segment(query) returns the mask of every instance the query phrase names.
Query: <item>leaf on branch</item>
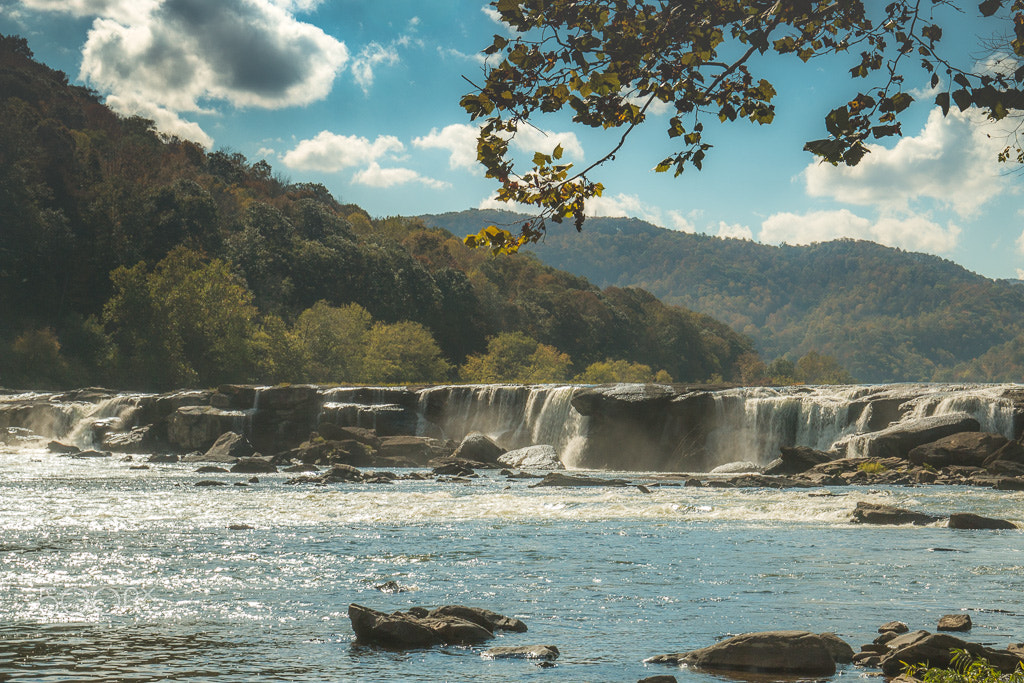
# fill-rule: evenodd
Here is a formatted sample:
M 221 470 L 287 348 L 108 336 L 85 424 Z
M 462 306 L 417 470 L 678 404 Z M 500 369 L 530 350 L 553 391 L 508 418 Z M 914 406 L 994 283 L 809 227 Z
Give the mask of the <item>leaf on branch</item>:
M 1002 0 L 985 0 L 978 5 L 978 7 L 980 12 L 986 17 L 991 16 L 1000 9 L 1003 3 Z
M 943 116 L 948 115 L 950 104 L 950 96 L 948 92 L 938 93 L 935 99 L 935 104 L 942 109 Z
M 960 89 L 952 92 L 952 97 L 955 102 L 961 111 L 968 109 L 973 104 L 973 99 L 970 93 L 965 89 Z

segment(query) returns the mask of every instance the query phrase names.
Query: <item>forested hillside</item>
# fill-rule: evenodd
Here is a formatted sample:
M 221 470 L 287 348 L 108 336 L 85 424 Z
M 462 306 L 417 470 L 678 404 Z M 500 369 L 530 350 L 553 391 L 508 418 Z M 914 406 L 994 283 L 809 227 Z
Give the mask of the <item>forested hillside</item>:
M 688 381 L 737 377 L 740 357 L 750 361 L 753 342 L 716 320 L 662 303 L 644 290 L 614 287 L 601 291 L 583 278 L 546 266 L 533 256 L 496 258 L 462 246 L 461 237 L 412 219 L 374 219 L 359 207 L 338 202 L 320 185 L 287 183 L 266 163 L 224 151 L 208 152 L 193 143 L 161 137 L 146 119 L 117 117 L 87 89 L 69 85 L 66 75 L 35 62 L 24 39 L 0 37 L 0 385 L 19 388 L 92 384 L 150 389 L 235 382 L 329 382 L 558 381 L 580 376 Z
M 733 329 L 753 338 L 764 358 L 786 357 L 793 360 L 812 350 L 833 356 L 860 381 L 1024 381 L 1024 287 L 1015 282 L 995 281 L 970 272 L 950 261 L 861 241 L 842 240 L 805 246 L 769 246 L 753 242 L 665 230 L 636 219 L 588 218 L 581 234 L 571 229 L 554 230 L 532 250 L 545 263 L 584 276 L 602 286 L 642 286 L 666 302 L 687 307 L 728 323 Z M 509 224 L 522 217 L 507 212 L 468 212 L 421 218 L 459 234 L 475 233 L 488 223 Z

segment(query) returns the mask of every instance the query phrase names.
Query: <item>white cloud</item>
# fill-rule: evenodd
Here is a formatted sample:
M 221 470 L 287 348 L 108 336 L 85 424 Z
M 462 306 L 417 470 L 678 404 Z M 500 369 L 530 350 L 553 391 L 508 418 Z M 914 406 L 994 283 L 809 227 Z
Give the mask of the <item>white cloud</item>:
M 376 42 L 372 42 L 362 48 L 359 54 L 353 61 L 351 68 L 354 77 L 358 85 L 363 89 L 364 93 L 368 93 L 374 81 L 374 70 L 381 65 L 394 66 L 400 61 L 399 55 L 393 46 L 384 46 Z
M 677 231 L 691 233 L 696 232 L 695 226 L 691 219 L 680 212 L 675 210 L 668 211 L 669 227 Z
M 766 243 L 786 243 L 794 245 L 803 245 L 846 237 L 873 241 L 890 246 L 935 253 L 948 253 L 956 246 L 961 232 L 960 228 L 954 224 L 944 227 L 921 215 L 885 215 L 873 221 L 843 209 L 836 211 L 819 211 L 801 215 L 790 213 L 778 213 L 767 218 L 762 224 L 759 240 Z
M 165 134 L 193 141 L 208 149 L 213 147 L 213 139 L 196 123 L 183 120 L 175 112 L 149 102 L 141 101 L 132 97 L 124 97 L 110 94 L 105 103 L 114 111 L 126 116 L 139 116 L 152 120 L 157 130 Z
M 159 0 L 22 0 L 22 4 L 29 9 L 44 11 L 67 13 L 77 17 L 99 17 L 112 18 L 124 22 L 142 22 L 159 4 Z
M 1017 248 L 1018 252 L 1024 254 L 1024 231 L 1022 231 L 1021 235 L 1016 239 L 1015 244 Z
M 583 159 L 584 153 L 582 145 L 575 134 L 571 132 L 557 132 L 536 128 L 524 123 L 516 133 L 511 144 L 519 150 L 530 153 L 537 152 L 550 153 L 557 145 L 561 145 L 565 154 L 568 158 Z
M 959 113 L 955 109 L 945 118 L 939 110 L 934 108 L 919 135 L 900 139 L 891 149 L 877 146 L 855 167 L 813 163 L 803 171 L 808 194 L 817 197 L 828 197 L 846 203 L 875 207 L 883 211 L 905 211 L 924 199 L 952 209 L 962 216 L 968 216 L 1006 189 L 1008 181 L 1001 173 L 995 156 L 1002 147 L 1002 136 L 986 130 L 983 116 L 976 112 Z
M 344 45 L 315 26 L 295 20 L 291 14 L 268 0 L 233 0 L 211 3 L 200 0 L 167 0 L 128 25 L 112 17 L 95 20 L 83 50 L 81 76 L 102 91 L 123 95 L 130 93 L 175 111 L 196 111 L 199 99 L 223 100 L 240 107 L 252 106 L 275 108 L 307 104 L 325 97 L 349 55 Z
M 394 136 L 379 136 L 372 142 L 364 137 L 338 135 L 325 130 L 313 138 L 300 141 L 295 148 L 287 152 L 282 158 L 283 163 L 290 168 L 298 170 L 312 170 L 331 173 L 350 167 L 367 166 L 376 162 L 387 155 L 403 151 L 405 146 Z
M 749 227 L 741 224 L 729 224 L 721 220 L 718 226 L 717 237 L 749 240 L 753 240 L 753 233 Z
M 605 195 L 598 197 L 594 197 L 586 201 L 585 214 L 589 217 L 632 217 L 639 218 L 654 224 L 660 224 L 662 220 L 662 213 L 660 209 L 646 204 L 636 195 L 628 195 L 624 193 L 619 193 L 615 195 Z
M 448 183 L 420 175 L 417 171 L 405 168 L 381 168 L 376 162 L 372 162 L 367 168 L 360 171 L 353 176 L 354 183 L 380 188 L 386 188 L 416 182 L 432 188 L 439 189 L 450 187 Z
M 417 137 L 412 140 L 413 146 L 424 149 L 442 149 L 449 152 L 449 167 L 453 169 L 462 168 L 469 170 L 477 170 L 477 158 L 476 143 L 479 132 L 479 127 L 471 124 L 451 124 L 440 130 L 434 128 L 425 136 Z
M 481 11 L 493 22 L 502 26 L 506 26 L 501 20 L 501 16 L 497 9 L 489 5 L 481 6 Z

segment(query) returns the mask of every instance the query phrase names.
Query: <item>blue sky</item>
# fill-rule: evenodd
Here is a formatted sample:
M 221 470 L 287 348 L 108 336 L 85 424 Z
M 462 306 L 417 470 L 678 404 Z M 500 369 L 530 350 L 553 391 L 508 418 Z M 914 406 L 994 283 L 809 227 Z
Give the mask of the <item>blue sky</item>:
M 506 33 L 484 1 L 475 0 L 0 0 L 0 32 L 25 35 L 37 58 L 99 92 L 113 109 L 154 119 L 161 130 L 266 161 L 289 180 L 321 182 L 341 200 L 358 204 L 376 216 L 434 213 L 492 205 L 493 188 L 475 164 L 474 129 L 457 102 L 472 81 L 482 81 L 481 51 L 495 33 Z M 702 172 L 688 171 L 678 179 L 649 170 L 673 149 L 664 134 L 668 114 L 656 112 L 613 163 L 593 175 L 606 186 L 605 196 L 591 206 L 593 214 L 637 216 L 668 228 L 797 245 L 847 236 L 940 255 L 992 278 L 1024 277 L 1024 215 L 1019 204 L 1024 177 L 993 161 L 1006 138 L 1005 126 L 992 126 L 971 113 L 943 118 L 932 105 L 924 72 L 910 71 L 922 82 L 906 84 L 919 98 L 904 118 L 903 137 L 875 150 L 854 170 L 820 165 L 801 149 L 805 140 L 824 137 L 823 115 L 865 86 L 846 77 L 853 55 L 809 63 L 774 57 L 756 67 L 778 90 L 776 123 L 763 127 L 743 122 L 708 126 L 705 138 L 714 145 Z M 600 159 L 619 133 L 586 130 L 557 115 L 538 122 L 541 130 L 517 139 L 522 154 L 563 144 L 568 161 Z M 963 14 L 943 16 L 948 48 L 968 66 L 989 56 L 977 53 L 977 36 L 988 33 L 971 2 Z

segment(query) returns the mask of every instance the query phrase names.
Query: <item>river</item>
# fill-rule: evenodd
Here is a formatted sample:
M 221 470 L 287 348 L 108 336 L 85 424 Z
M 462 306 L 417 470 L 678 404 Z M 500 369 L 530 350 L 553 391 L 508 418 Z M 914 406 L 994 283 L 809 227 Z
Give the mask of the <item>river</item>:
M 466 484 L 423 481 L 314 487 L 287 485 L 288 473 L 263 475 L 249 486 L 195 487 L 200 477 L 243 483 L 250 475 L 196 475 L 194 465 L 172 464 L 134 470 L 119 457 L 76 459 L 25 446 L 6 446 L 0 457 L 0 681 L 418 681 L 469 680 L 630 681 L 665 672 L 685 681 L 721 680 L 689 671 L 641 663 L 647 656 L 702 647 L 730 633 L 788 628 L 836 632 L 856 648 L 874 638 L 876 627 L 895 618 L 933 632 L 940 615 L 968 610 L 976 626 L 967 638 L 1000 647 L 1022 639 L 1020 596 L 1024 590 L 1024 540 L 1020 532 L 960 531 L 941 527 L 863 527 L 848 522 L 857 500 L 889 503 L 938 514 L 965 510 L 1024 522 L 1024 494 L 963 487 L 792 489 L 721 489 L 666 486 L 578 489 L 530 488 L 531 479 L 508 479 L 492 471 Z M 563 654 L 548 670 L 526 661 L 490 661 L 479 656 L 484 647 L 446 647 L 396 652 L 354 644 L 346 607 L 354 601 L 383 611 L 455 603 L 485 607 L 526 621 L 528 633 L 500 635 L 488 645 L 555 644 Z M 835 678 L 862 677 L 865 671 L 847 666 Z M 394 580 L 404 592 L 387 593 L 376 588 Z

